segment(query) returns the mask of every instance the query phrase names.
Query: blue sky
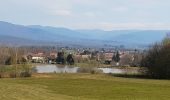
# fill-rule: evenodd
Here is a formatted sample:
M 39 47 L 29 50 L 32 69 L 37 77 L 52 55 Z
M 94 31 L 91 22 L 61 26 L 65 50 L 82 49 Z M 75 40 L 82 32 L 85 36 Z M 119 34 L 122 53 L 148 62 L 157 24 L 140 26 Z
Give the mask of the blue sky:
M 42 25 L 47 26 L 64 27 L 72 29 L 101 29 L 105 30 L 124 29 L 170 29 L 170 0 L 0 0 L 0 20 L 10 22 L 17 24 L 28 25 Z

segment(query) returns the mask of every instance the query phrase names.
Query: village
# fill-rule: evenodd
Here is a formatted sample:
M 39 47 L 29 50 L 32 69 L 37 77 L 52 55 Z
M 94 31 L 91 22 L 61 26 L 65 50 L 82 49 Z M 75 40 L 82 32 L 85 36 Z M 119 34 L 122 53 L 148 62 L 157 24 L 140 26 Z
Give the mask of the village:
M 55 49 L 46 51 L 42 49 L 34 49 L 34 51 L 30 52 L 29 52 L 26 54 L 24 56 L 26 60 L 27 61 L 31 63 L 51 64 L 70 64 L 69 62 L 71 58 L 71 65 L 75 64 L 76 63 L 92 63 L 90 62 L 96 63 L 109 65 L 114 66 L 130 66 L 134 67 L 136 66 L 140 66 L 140 62 L 144 53 L 140 50 L 130 50 L 126 49 L 122 50 L 108 49 L 104 49 L 106 50 L 101 49 L 81 48 L 62 48 L 58 49 Z M 117 54 L 117 60 L 114 59 Z

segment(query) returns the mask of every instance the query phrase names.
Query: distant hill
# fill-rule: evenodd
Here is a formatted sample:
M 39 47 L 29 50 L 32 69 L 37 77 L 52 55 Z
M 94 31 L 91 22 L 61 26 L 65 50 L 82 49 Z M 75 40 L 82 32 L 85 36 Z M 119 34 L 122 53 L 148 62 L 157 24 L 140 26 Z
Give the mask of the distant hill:
M 37 44 L 53 44 L 57 43 L 65 45 L 73 45 L 91 47 L 102 47 L 106 45 L 106 44 L 114 46 L 116 45 L 120 45 L 131 46 L 131 47 L 141 45 L 148 45 L 153 43 L 157 41 L 161 41 L 166 35 L 166 34 L 170 32 L 169 30 L 115 30 L 111 31 L 97 30 L 73 30 L 65 28 L 59 28 L 47 26 L 34 25 L 30 26 L 26 26 L 13 24 L 6 22 L 0 21 L 0 43 L 4 43 L 19 44 L 24 45 L 28 44 L 32 45 Z
M 126 34 L 122 34 L 113 38 L 115 39 L 113 40 L 117 41 L 129 43 L 145 44 L 150 44 L 161 41 L 164 37 L 165 39 L 166 34 L 170 31 L 166 30 L 141 30 L 139 31 L 133 32 Z M 111 37 L 110 39 L 112 39 Z

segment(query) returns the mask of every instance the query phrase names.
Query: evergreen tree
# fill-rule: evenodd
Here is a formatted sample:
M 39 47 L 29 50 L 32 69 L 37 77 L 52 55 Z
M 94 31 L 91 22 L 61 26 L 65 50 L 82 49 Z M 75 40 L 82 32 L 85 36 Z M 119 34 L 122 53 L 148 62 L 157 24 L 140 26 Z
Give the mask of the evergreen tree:
M 120 60 L 120 55 L 118 50 L 115 55 L 114 54 L 112 60 L 113 60 L 118 63 Z
M 58 52 L 58 56 L 56 60 L 57 63 L 60 64 L 65 64 L 64 53 L 65 52 Z
M 74 60 L 72 56 L 72 54 L 69 54 L 67 57 L 67 62 L 69 65 L 73 65 L 74 64 Z

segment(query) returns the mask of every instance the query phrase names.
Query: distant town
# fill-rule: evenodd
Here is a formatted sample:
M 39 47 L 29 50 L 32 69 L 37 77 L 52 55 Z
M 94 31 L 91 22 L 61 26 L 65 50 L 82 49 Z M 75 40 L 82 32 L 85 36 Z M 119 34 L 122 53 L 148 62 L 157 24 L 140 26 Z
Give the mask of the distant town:
M 46 47 L 39 47 L 41 48 L 37 48 L 27 49 L 27 51 L 23 56 L 25 60 L 31 63 L 51 64 L 69 64 L 71 65 L 79 63 L 85 63 L 96 64 L 96 67 L 100 67 L 97 65 L 102 64 L 114 66 L 140 66 L 140 62 L 145 51 L 144 50 L 130 49 L 122 49 L 118 50 L 114 49 L 108 49 L 100 48 L 102 49 L 84 48 L 74 48 L 64 47 L 58 48 L 52 47 L 54 48 Z

